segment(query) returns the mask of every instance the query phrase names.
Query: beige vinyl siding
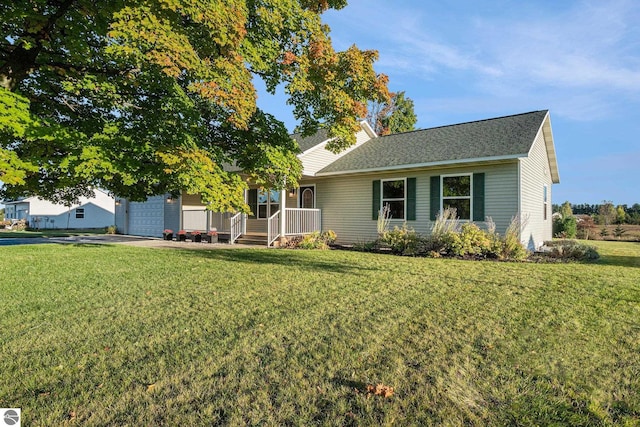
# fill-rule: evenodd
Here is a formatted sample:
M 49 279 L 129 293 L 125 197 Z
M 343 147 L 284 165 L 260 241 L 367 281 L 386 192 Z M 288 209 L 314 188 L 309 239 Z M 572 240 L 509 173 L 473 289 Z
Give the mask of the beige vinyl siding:
M 288 189 L 287 191 L 286 204 L 286 208 L 297 208 L 298 206 L 298 191 L 296 188 L 296 191 L 294 195 L 290 195 Z
M 476 171 L 485 173 L 485 216 L 492 218 L 496 225 L 496 231 L 501 234 L 505 232 L 512 220 L 518 213 L 518 166 L 516 162 L 487 168 Z
M 260 219 L 256 219 L 248 218 L 246 222 L 246 230 L 248 234 L 257 233 L 266 233 L 268 228 L 267 220 Z
M 189 194 L 182 192 L 182 204 L 183 210 L 200 210 L 205 209 L 205 205 L 202 203 L 200 195 Z
M 320 144 L 310 150 L 306 153 L 299 156 L 304 166 L 303 175 L 312 176 L 317 172 L 344 155 L 365 142 L 371 139 L 371 138 L 363 129 L 356 134 L 356 143 L 351 147 L 336 154 L 333 153 L 325 149 L 325 144 Z
M 380 177 L 365 176 L 337 177 L 318 181 L 316 188 L 316 199 L 318 207 L 322 210 L 322 230 L 334 230 L 337 235 L 337 241 L 341 243 L 355 243 L 369 241 L 376 238 L 376 222 L 372 220 L 371 208 L 372 200 L 372 180 Z
M 517 189 L 518 191 L 517 162 L 478 167 L 455 168 L 347 176 L 326 178 L 317 182 L 316 197 L 318 206 L 322 211 L 322 229 L 336 231 L 338 243 L 355 243 L 373 240 L 377 237 L 377 222 L 372 219 L 372 181 L 380 179 L 416 178 L 416 220 L 407 222 L 407 226 L 422 234 L 428 234 L 432 225 L 430 218 L 430 176 L 446 174 L 485 173 L 485 216 L 491 216 L 495 223 L 498 232 L 504 233 L 512 218 L 517 214 L 518 206 Z M 392 221 L 391 228 L 395 225 L 401 226 L 404 221 Z
M 549 162 L 543 132 L 539 131 L 528 157 L 520 159 L 521 179 L 520 185 L 521 203 L 520 213 L 521 212 L 523 225 L 521 238 L 524 245 L 531 250 L 539 248 L 543 242 L 552 238 L 552 228 L 551 207 L 552 201 L 551 192 L 552 182 L 549 170 Z M 544 221 L 544 203 L 543 194 L 545 184 L 547 188 L 547 219 Z
M 248 218 L 246 222 L 246 230 L 248 234 L 257 233 L 267 233 L 267 220 L 260 219 L 260 220 L 256 219 Z

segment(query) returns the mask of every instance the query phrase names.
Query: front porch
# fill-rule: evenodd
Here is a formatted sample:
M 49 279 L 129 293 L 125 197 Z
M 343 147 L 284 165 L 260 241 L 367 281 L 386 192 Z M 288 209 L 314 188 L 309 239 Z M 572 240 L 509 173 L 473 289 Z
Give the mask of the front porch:
M 197 230 L 203 232 L 208 232 L 214 230 L 218 232 L 219 239 L 231 243 L 264 244 L 269 247 L 287 238 L 321 231 L 321 209 L 297 208 L 287 208 L 279 210 L 269 217 L 264 219 L 253 217 L 240 213 L 221 213 L 209 211 L 205 209 L 182 209 L 181 228 L 188 232 Z

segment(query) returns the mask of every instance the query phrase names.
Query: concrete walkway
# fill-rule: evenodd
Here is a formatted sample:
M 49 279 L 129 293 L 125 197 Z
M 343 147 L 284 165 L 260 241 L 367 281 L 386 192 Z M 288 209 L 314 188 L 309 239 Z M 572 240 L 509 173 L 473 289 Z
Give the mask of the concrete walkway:
M 159 248 L 182 249 L 229 249 L 252 248 L 262 248 L 267 249 L 266 245 L 256 245 L 239 244 L 217 243 L 195 242 L 188 241 L 186 242 L 174 241 L 176 240 L 169 241 L 158 238 L 149 238 L 134 236 L 130 236 L 116 235 L 114 241 L 109 242 L 107 243 L 127 244 L 125 245 L 144 247 Z
M 217 249 L 266 248 L 266 245 L 254 245 L 218 243 L 213 244 L 196 242 L 188 242 L 168 241 L 158 238 L 133 236 L 127 235 L 86 235 L 84 236 L 56 237 L 46 238 L 0 238 L 0 246 L 55 243 L 62 244 L 123 244 L 133 246 L 157 248 L 182 249 Z

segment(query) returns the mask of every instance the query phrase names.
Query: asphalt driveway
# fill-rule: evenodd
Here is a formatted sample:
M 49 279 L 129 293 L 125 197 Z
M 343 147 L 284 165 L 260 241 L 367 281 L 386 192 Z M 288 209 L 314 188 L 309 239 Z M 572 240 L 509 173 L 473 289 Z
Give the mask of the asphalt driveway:
M 0 246 L 8 246 L 19 245 L 34 244 L 55 243 L 51 239 L 43 238 L 0 238 Z
M 0 238 L 0 246 L 26 245 L 33 244 L 62 243 L 66 243 L 77 244 L 81 243 L 100 244 L 125 243 L 133 243 L 141 241 L 153 240 L 151 239 L 134 237 L 132 236 L 108 235 L 88 235 L 86 236 L 52 237 L 17 238 L 7 237 Z

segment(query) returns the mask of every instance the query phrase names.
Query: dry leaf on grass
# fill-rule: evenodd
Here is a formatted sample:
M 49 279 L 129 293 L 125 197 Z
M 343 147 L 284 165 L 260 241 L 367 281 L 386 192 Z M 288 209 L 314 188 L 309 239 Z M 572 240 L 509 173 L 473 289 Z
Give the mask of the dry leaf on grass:
M 370 395 L 375 395 L 385 397 L 389 397 L 393 395 L 394 391 L 393 387 L 387 386 L 381 383 L 374 386 L 375 385 L 367 385 L 367 394 Z

